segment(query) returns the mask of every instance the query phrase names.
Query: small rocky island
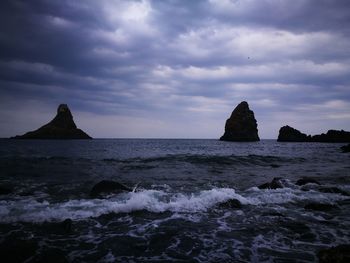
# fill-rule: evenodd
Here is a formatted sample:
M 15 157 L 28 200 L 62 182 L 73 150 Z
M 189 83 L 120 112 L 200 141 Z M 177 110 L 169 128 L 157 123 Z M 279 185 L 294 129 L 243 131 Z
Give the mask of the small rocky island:
M 45 125 L 34 131 L 28 132 L 23 135 L 12 137 L 12 139 L 92 139 L 90 136 L 80 129 L 79 130 L 74 122 L 73 117 L 70 110 L 66 104 L 60 104 L 57 110 L 57 114 L 54 119 Z
M 298 130 L 291 127 L 287 125 L 280 128 L 278 137 L 277 141 L 282 142 L 316 142 L 339 143 L 343 143 L 350 142 L 350 132 L 342 130 L 330 130 L 325 134 L 323 133 L 319 135 L 315 135 L 313 136 L 304 134 Z
M 225 131 L 224 135 L 219 140 L 226 141 L 258 141 L 260 140 L 258 135 L 257 122 L 254 115 L 253 111 L 249 109 L 249 104 L 245 101 L 243 101 L 234 109 L 229 119 L 227 119 L 225 126 Z

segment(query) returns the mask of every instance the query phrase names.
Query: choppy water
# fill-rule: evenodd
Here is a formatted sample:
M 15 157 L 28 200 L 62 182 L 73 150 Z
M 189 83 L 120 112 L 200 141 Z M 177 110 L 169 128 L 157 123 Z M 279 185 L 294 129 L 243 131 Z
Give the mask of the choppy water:
M 304 143 L 280 143 L 268 140 L 251 143 L 236 143 L 213 140 L 125 140 L 64 141 L 32 141 L 0 140 L 0 185 L 10 187 L 14 190 L 12 194 L 0 196 L 0 233 L 2 245 L 12 239 L 33 241 L 38 245 L 36 255 L 50 248 L 59 249 L 69 262 L 276 262 L 314 262 L 319 249 L 350 242 L 350 197 L 345 193 L 350 193 L 350 155 L 339 151 L 340 144 Z M 136 192 L 113 195 L 106 199 L 90 199 L 89 193 L 94 184 L 103 179 L 115 180 L 131 187 L 139 184 Z M 261 190 L 256 187 L 275 178 L 282 176 L 285 188 L 272 190 Z M 220 208 L 218 204 L 233 198 L 242 202 L 242 209 Z M 310 203 L 332 204 L 334 208 L 324 211 L 310 210 L 303 207 Z M 294 182 L 303 177 L 311 177 L 320 182 L 321 186 L 313 184 L 298 187 Z M 60 222 L 68 218 L 73 220 L 70 231 L 65 231 Z M 326 187 L 337 187 L 343 193 L 327 193 L 321 190 Z

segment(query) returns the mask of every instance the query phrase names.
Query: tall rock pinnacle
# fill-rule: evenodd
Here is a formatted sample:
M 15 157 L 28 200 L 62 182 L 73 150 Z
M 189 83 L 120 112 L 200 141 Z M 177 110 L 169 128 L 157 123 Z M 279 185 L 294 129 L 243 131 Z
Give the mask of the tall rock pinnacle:
M 260 140 L 258 135 L 257 122 L 254 115 L 253 111 L 249 109 L 249 104 L 245 101 L 243 101 L 234 109 L 229 119 L 227 119 L 225 127 L 225 131 L 224 135 L 219 140 L 228 141 L 258 141 Z
M 57 114 L 54 119 L 45 125 L 38 129 L 34 131 L 28 132 L 24 135 L 18 136 L 12 138 L 19 139 L 91 139 L 91 137 L 83 131 L 77 128 L 76 124 L 74 122 L 73 117 L 70 110 L 66 104 L 60 104 L 57 110 Z

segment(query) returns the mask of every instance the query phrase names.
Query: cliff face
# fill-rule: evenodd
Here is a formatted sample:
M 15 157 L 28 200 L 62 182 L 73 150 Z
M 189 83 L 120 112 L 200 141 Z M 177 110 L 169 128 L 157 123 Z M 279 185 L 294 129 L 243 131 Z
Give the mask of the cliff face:
M 57 110 L 57 114 L 54 119 L 45 125 L 34 131 L 28 132 L 24 135 L 18 136 L 12 138 L 19 139 L 91 139 L 91 137 L 82 130 L 77 128 L 76 124 L 74 122 L 73 117 L 70 110 L 66 104 L 60 104 Z
M 253 111 L 249 109 L 249 106 L 247 102 L 243 101 L 234 109 L 229 119 L 227 119 L 225 126 L 225 131 L 224 135 L 219 140 L 228 141 L 258 141 L 260 140 L 258 135 L 257 122 L 254 115 Z
M 350 132 L 349 132 L 342 130 L 341 131 L 337 130 L 330 130 L 325 134 L 323 133 L 319 135 L 315 135 L 313 136 L 302 133 L 300 131 L 293 128 L 287 125 L 288 126 L 283 126 L 279 131 L 278 141 L 283 142 L 320 142 L 337 143 L 341 143 L 350 142 Z

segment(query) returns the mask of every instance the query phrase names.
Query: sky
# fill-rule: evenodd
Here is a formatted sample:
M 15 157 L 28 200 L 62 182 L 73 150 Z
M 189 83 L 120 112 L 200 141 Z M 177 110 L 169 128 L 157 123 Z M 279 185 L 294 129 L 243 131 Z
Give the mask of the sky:
M 259 137 L 265 139 L 277 139 L 279 127 L 287 124 L 309 134 L 317 134 L 332 129 L 350 130 L 350 0 L 205 0 L 201 1 L 159 0 L 126 1 L 112 0 L 30 0 L 2 0 L 0 4 L 0 137 L 14 136 L 38 128 L 53 118 L 60 103 L 68 103 L 77 126 L 96 138 L 218 138 L 223 134 L 225 122 L 238 103 L 245 100 L 254 112 L 258 123 Z

